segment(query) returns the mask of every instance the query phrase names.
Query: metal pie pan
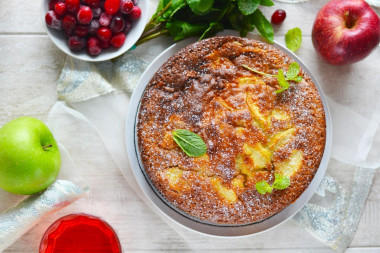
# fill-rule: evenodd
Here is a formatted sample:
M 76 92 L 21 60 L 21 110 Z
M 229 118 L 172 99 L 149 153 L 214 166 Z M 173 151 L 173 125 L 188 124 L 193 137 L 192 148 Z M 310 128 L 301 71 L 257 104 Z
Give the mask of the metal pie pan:
M 297 200 L 278 213 L 260 222 L 241 225 L 218 224 L 204 221 L 197 218 L 185 212 L 174 205 L 163 196 L 155 187 L 147 175 L 141 161 L 140 154 L 137 142 L 137 134 L 136 127 L 140 104 L 140 101 L 146 87 L 156 72 L 170 57 L 183 48 L 192 43 L 196 42 L 196 39 L 188 39 L 172 45 L 159 55 L 148 67 L 141 77 L 131 97 L 126 124 L 126 147 L 132 171 L 135 178 L 142 191 L 147 199 L 157 211 L 176 223 L 197 232 L 215 236 L 223 236 L 227 237 L 248 235 L 255 234 L 268 230 L 284 222 L 289 219 L 299 211 L 310 199 L 316 190 L 324 176 L 327 168 L 330 157 L 332 140 L 332 131 L 330 115 L 326 100 L 320 87 L 316 80 L 302 61 L 293 53 L 279 44 L 275 42 L 271 45 L 284 52 L 298 63 L 301 67 L 310 77 L 316 86 L 322 101 L 325 113 L 326 121 L 326 142 L 323 156 L 318 170 L 308 187 Z M 227 31 L 219 34 L 217 36 L 230 35 L 239 36 L 234 31 Z M 262 40 L 259 36 L 252 34 L 248 34 L 247 38 Z

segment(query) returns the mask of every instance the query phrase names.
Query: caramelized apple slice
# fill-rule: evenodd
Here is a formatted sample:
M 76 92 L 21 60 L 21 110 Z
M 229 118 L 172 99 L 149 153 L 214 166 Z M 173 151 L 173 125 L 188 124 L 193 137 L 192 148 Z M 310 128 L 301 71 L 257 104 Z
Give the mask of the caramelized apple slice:
M 294 150 L 291 155 L 288 159 L 279 163 L 275 163 L 275 169 L 276 173 L 278 173 L 288 177 L 290 177 L 299 170 L 302 164 L 303 158 L 303 154 L 302 152 L 298 150 Z
M 233 190 L 226 187 L 222 184 L 221 179 L 217 178 L 213 177 L 215 178 L 211 178 L 212 185 L 213 187 L 223 199 L 230 203 L 233 203 L 237 201 L 238 200 L 237 195 Z
M 267 144 L 268 148 L 274 151 L 281 146 L 289 142 L 293 136 L 295 132 L 295 128 L 291 128 L 284 131 L 280 132 L 279 132 L 272 137 L 271 138 Z

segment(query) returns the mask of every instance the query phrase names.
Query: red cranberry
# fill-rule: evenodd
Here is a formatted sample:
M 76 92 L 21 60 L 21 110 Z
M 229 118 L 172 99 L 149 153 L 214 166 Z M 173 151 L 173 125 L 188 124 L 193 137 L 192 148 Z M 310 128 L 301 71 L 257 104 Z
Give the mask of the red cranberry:
M 92 20 L 89 26 L 89 34 L 96 35 L 97 31 L 98 30 L 100 26 L 99 21 L 95 19 L 96 20 Z
M 99 28 L 97 32 L 97 36 L 99 39 L 100 40 L 105 41 L 109 41 L 112 35 L 112 33 L 110 29 L 105 27 L 101 27 L 103 28 Z
M 129 14 L 132 10 L 134 5 L 132 1 L 130 0 L 121 0 L 120 3 L 120 12 L 124 14 Z
M 89 27 L 87 26 L 82 25 L 78 25 L 74 30 L 74 34 L 78 36 L 79 37 L 83 37 L 87 36 L 87 35 L 89 32 Z
M 95 37 L 90 37 L 87 41 L 87 51 L 91 56 L 95 56 L 100 54 L 102 50 L 100 44 L 99 39 Z
M 65 37 L 69 38 L 69 37 L 73 36 L 73 30 L 63 30 L 63 33 Z
M 100 7 L 100 0 L 83 0 L 83 3 L 88 6 L 92 8 L 95 8 Z
M 98 8 L 93 8 L 92 11 L 94 19 L 95 18 L 99 18 L 101 16 L 102 10 L 100 7 L 96 7 Z
M 78 12 L 78 11 L 80 7 L 80 1 L 78 0 L 66 0 L 67 10 L 69 12 L 74 13 Z
M 72 31 L 73 31 L 77 23 L 77 22 L 74 16 L 70 14 L 66 14 L 68 15 L 65 15 L 62 21 L 62 29 L 67 32 Z
M 65 15 L 67 11 L 67 7 L 66 3 L 62 2 L 59 2 L 55 4 L 54 9 L 57 14 L 61 16 L 64 16 Z
M 127 36 L 123 33 L 119 33 L 115 35 L 111 38 L 110 43 L 113 47 L 119 48 L 124 44 L 126 37 Z
M 49 10 L 45 16 L 45 21 L 48 27 L 49 27 L 56 30 L 61 30 L 61 21 L 55 11 Z
M 100 25 L 104 27 L 108 27 L 110 24 L 112 17 L 112 15 L 109 15 L 103 12 L 100 17 L 99 20 Z
M 115 34 L 120 32 L 123 31 L 125 24 L 125 22 L 122 16 L 120 15 L 115 15 L 112 20 L 110 26 L 112 33 L 114 33 Z
M 104 6 L 105 12 L 108 14 L 112 15 L 116 13 L 119 9 L 120 5 L 120 0 L 106 0 Z
M 284 11 L 285 10 L 280 9 L 276 10 L 273 14 L 271 18 L 271 22 L 276 25 L 278 25 L 282 23 L 286 17 L 286 12 Z
M 108 41 L 104 41 L 100 40 L 100 45 L 102 49 L 106 49 L 110 47 L 110 42 Z
M 79 10 L 77 15 L 77 19 L 80 24 L 89 24 L 91 21 L 93 17 L 93 15 L 91 9 L 87 6 L 81 6 Z
M 138 6 L 134 6 L 132 10 L 129 14 L 130 15 L 128 15 L 131 20 L 136 20 L 140 18 L 141 14 L 141 10 Z
M 73 36 L 68 39 L 68 43 L 70 50 L 75 51 L 81 51 L 85 46 L 85 39 L 77 37 L 78 36 Z
M 132 20 L 131 22 L 128 18 L 127 20 L 126 18 L 123 32 L 126 34 L 129 33 L 130 29 L 131 31 L 132 25 Z
M 63 0 L 52 0 L 50 1 L 48 7 L 49 5 L 49 10 L 54 10 L 55 9 L 55 5 L 60 2 L 63 2 Z

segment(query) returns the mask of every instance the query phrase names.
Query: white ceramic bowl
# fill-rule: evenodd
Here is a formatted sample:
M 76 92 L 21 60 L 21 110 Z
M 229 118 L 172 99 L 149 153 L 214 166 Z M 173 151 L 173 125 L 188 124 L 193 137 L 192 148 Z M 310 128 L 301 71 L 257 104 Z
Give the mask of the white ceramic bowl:
M 194 231 L 210 235 L 219 236 L 241 236 L 260 233 L 276 226 L 284 222 L 289 219 L 299 211 L 310 199 L 319 185 L 325 174 L 330 157 L 332 141 L 332 129 L 330 116 L 326 101 L 319 85 L 308 69 L 296 55 L 286 48 L 275 42 L 272 45 L 286 53 L 295 60 L 314 82 L 322 100 L 325 112 L 326 124 L 326 142 L 323 156 L 317 172 L 308 187 L 296 201 L 278 213 L 260 222 L 243 225 L 235 225 L 213 224 L 203 221 L 191 216 L 169 202 L 157 190 L 146 174 L 142 164 L 137 143 L 136 127 L 140 104 L 140 100 L 144 92 L 147 85 L 156 72 L 167 59 L 184 47 L 196 41 L 196 39 L 187 39 L 171 46 L 157 57 L 148 67 L 140 79 L 132 95 L 128 112 L 126 123 L 126 133 L 125 135 L 127 151 L 130 163 L 134 176 L 146 198 L 153 206 L 157 212 L 178 224 L 186 227 Z M 233 35 L 238 36 L 238 32 L 226 31 L 217 35 Z M 262 38 L 249 33 L 247 37 L 258 40 L 262 40 Z
M 97 56 L 90 56 L 84 49 L 79 52 L 74 52 L 70 50 L 67 43 L 67 39 L 64 35 L 62 31 L 58 31 L 50 28 L 46 25 L 45 20 L 45 16 L 49 9 L 48 5 L 51 0 L 42 0 L 42 13 L 43 23 L 46 28 L 47 33 L 55 45 L 61 50 L 68 55 L 81 60 L 86 61 L 93 62 L 97 62 L 109 60 L 121 55 L 130 49 L 136 42 L 142 34 L 148 19 L 148 0 L 139 0 L 137 6 L 139 6 L 142 12 L 141 17 L 137 20 L 133 22 L 131 31 L 126 35 L 126 39 L 124 45 L 120 48 L 109 48 L 102 51 L 102 53 Z

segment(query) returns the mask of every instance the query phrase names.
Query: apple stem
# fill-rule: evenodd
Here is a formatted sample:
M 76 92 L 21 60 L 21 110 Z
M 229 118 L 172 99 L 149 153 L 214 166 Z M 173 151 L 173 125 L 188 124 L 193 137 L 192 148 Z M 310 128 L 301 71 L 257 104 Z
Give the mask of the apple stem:
M 355 25 L 355 21 L 356 21 L 354 17 L 352 15 L 351 16 L 349 11 L 346 11 L 344 15 L 345 17 L 345 24 L 348 29 L 350 29 Z
M 48 144 L 48 145 L 41 147 L 45 150 L 48 148 L 52 147 L 52 144 Z

